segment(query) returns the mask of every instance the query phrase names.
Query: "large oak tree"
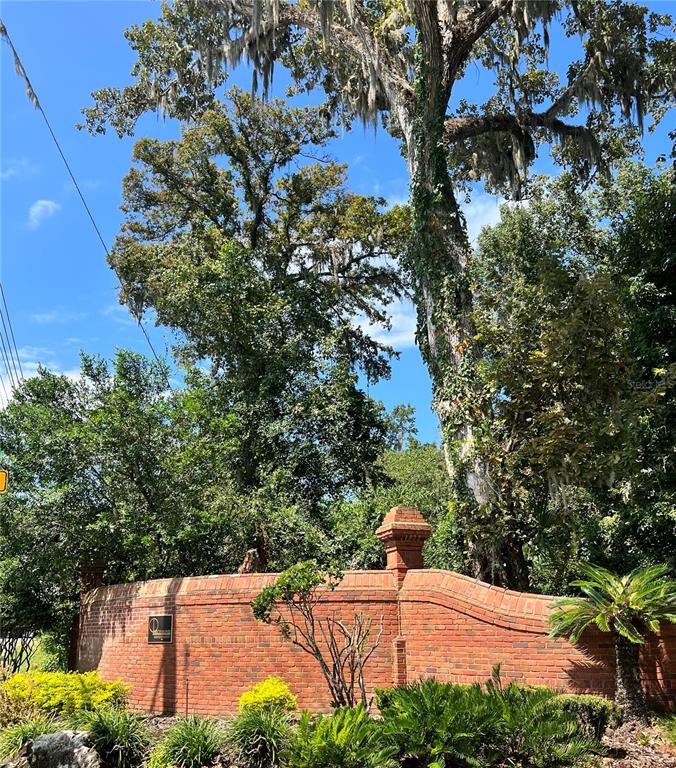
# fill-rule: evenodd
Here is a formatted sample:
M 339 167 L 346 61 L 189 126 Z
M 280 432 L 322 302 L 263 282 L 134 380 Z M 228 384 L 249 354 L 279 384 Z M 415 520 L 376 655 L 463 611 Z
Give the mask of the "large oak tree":
M 474 512 L 501 502 L 476 440 L 491 411 L 476 387 L 474 370 L 481 353 L 472 318 L 472 294 L 467 275 L 468 240 L 457 198 L 457 184 L 482 179 L 492 188 L 519 197 L 539 145 L 550 146 L 557 160 L 584 174 L 622 150 L 617 130 L 634 121 L 640 125 L 648 112 L 658 119 L 673 96 L 674 44 L 661 33 L 671 20 L 623 0 L 197 0 L 178 0 L 164 5 L 161 20 L 130 29 L 127 36 L 138 54 L 133 84 L 123 90 L 105 89 L 95 93 L 96 105 L 85 113 L 91 131 L 102 131 L 108 122 L 121 133 L 130 132 L 143 111 L 157 108 L 180 120 L 193 120 L 210 105 L 229 68 L 248 60 L 266 91 L 277 61 L 288 68 L 298 89 L 324 89 L 327 111 L 349 123 L 355 117 L 375 124 L 380 118 L 391 133 L 399 138 L 409 166 L 414 217 L 412 242 L 405 263 L 412 282 L 418 313 L 418 342 L 432 377 L 436 410 L 441 422 L 448 465 L 469 519 Z M 508 582 L 523 585 L 526 570 L 521 544 L 515 540 L 505 551 L 486 550 L 475 540 L 472 553 L 473 569 L 480 577 L 498 579 L 507 560 L 515 566 Z M 493 92 L 483 103 L 458 98 L 457 85 L 473 64 L 494 75 Z M 556 23 L 560 38 L 577 51 L 563 78 L 548 63 L 550 27 Z

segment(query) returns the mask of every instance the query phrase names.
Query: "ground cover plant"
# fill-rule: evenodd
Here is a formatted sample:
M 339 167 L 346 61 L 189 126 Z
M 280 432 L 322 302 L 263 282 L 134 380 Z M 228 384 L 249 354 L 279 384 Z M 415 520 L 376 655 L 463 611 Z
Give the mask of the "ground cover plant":
M 594 754 L 602 752 L 600 742 L 586 734 L 576 715 L 556 704 L 557 693 L 543 687 L 521 686 L 514 684 L 503 685 L 497 672 L 485 685 L 462 686 L 429 679 L 381 693 L 377 702 L 382 709 L 383 727 L 389 738 L 396 746 L 400 761 L 411 768 L 449 768 L 457 766 L 484 768 L 505 765 L 539 766 L 552 768 L 587 765 Z

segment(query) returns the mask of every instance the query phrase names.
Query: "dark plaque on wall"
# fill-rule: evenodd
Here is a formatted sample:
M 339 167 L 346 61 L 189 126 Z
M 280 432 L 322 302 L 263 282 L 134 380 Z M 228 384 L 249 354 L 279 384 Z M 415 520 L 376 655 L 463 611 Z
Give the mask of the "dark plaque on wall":
M 148 633 L 147 642 L 151 644 L 167 644 L 173 642 L 173 615 L 157 615 L 155 616 L 149 616 L 148 623 Z

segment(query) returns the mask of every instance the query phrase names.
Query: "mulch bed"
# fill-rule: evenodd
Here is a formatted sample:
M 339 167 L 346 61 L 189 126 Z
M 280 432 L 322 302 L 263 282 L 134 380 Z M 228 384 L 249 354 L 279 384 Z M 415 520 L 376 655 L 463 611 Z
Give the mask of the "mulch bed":
M 644 728 L 639 728 L 628 726 L 623 726 L 613 730 L 609 730 L 603 740 L 604 745 L 608 750 L 608 756 L 602 759 L 603 768 L 676 768 L 676 747 L 670 745 L 664 741 L 658 727 Z

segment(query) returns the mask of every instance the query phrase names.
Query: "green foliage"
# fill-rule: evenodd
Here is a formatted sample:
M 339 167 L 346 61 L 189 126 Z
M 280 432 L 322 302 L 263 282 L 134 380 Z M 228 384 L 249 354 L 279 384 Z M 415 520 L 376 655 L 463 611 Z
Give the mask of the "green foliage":
M 102 679 L 97 671 L 82 673 L 46 672 L 18 673 L 0 684 L 1 692 L 10 699 L 30 704 L 44 711 L 62 714 L 67 714 L 83 710 L 94 710 L 124 703 L 128 688 L 120 681 L 107 682 Z
M 497 674 L 484 686 L 462 686 L 427 680 L 380 694 L 385 733 L 397 746 L 399 756 L 412 766 L 440 768 L 470 767 L 483 768 L 513 764 L 556 768 L 560 766 L 587 766 L 592 754 L 600 749 L 598 742 L 584 737 L 574 715 L 556 705 L 557 694 L 545 688 L 522 687 L 515 684 L 503 686 Z
M 290 712 L 297 708 L 297 700 L 283 680 L 276 676 L 269 676 L 263 681 L 254 685 L 250 690 L 244 692 L 239 698 L 238 706 L 241 713 L 246 709 L 277 709 Z
M 317 588 L 325 586 L 330 589 L 335 588 L 340 580 L 341 576 L 338 571 L 321 571 L 315 561 L 304 561 L 292 566 L 278 576 L 274 583 L 266 586 L 254 599 L 251 604 L 255 618 L 265 623 L 274 623 L 278 625 L 285 637 L 289 637 L 292 629 L 290 622 L 277 609 L 280 605 L 293 609 L 294 605 L 307 606 L 314 601 Z
M 313 719 L 309 712 L 303 713 L 295 735 L 284 757 L 284 765 L 290 768 L 395 768 L 396 764 L 394 757 L 396 749 L 387 743 L 380 723 L 370 718 L 364 707 L 360 705 L 355 708 L 342 708 L 337 710 L 330 716 L 320 715 Z
M 278 707 L 253 707 L 247 706 L 241 710 L 240 715 L 231 722 L 227 731 L 227 742 L 235 750 L 237 765 L 241 768 L 275 768 L 279 766 L 282 753 L 292 737 L 292 732 L 288 713 Z
M 8 695 L 0 685 L 0 731 L 8 727 L 39 716 L 43 714 L 39 708 L 33 703 L 25 699 Z
M 97 134 L 110 125 L 121 135 L 132 132 L 141 114 L 156 109 L 201 131 L 218 107 L 217 95 L 226 80 L 227 70 L 246 58 L 268 91 L 275 62 L 283 62 L 293 81 L 292 92 L 322 90 L 327 103 L 314 114 L 317 127 L 331 116 L 349 125 L 356 117 L 377 126 L 379 119 L 401 143 L 410 165 L 412 212 L 406 216 L 412 240 L 402 259 L 418 314 L 417 339 L 430 372 L 446 452 L 454 480 L 454 522 L 465 541 L 466 566 L 475 574 L 518 589 L 530 586 L 532 549 L 560 528 L 555 545 L 567 555 L 565 517 L 546 502 L 570 484 L 594 485 L 593 475 L 609 482 L 619 467 L 630 470 L 632 487 L 649 484 L 661 504 L 674 502 L 659 491 L 672 433 L 652 443 L 651 457 L 631 464 L 635 441 L 617 451 L 633 422 L 652 421 L 654 416 L 628 406 L 625 343 L 630 338 L 610 273 L 597 274 L 574 263 L 577 251 L 590 260 L 589 238 L 578 239 L 579 194 L 562 201 L 571 214 L 563 224 L 523 240 L 519 247 L 557 257 L 537 259 L 555 279 L 540 290 L 508 268 L 494 272 L 502 305 L 491 312 L 478 304 L 491 297 L 490 284 L 475 280 L 466 229 L 455 192 L 483 179 L 488 189 L 516 199 L 529 192 L 528 173 L 542 146 L 550 147 L 555 164 L 570 170 L 570 178 L 586 182 L 601 162 L 608 166 L 638 150 L 637 134 L 647 114 L 657 123 L 672 102 L 673 47 L 668 37 L 671 18 L 632 2 L 612 1 L 494 3 L 489 9 L 460 3 L 449 15 L 444 3 L 310 3 L 308 7 L 270 0 L 235 7 L 225 17 L 220 6 L 183 0 L 164 7 L 158 19 L 130 29 L 126 35 L 136 55 L 133 82 L 123 89 L 105 88 L 94 93 L 94 105 L 84 112 L 88 129 Z M 669 227 L 657 222 L 665 208 L 651 212 L 649 194 L 631 211 L 637 226 L 626 229 L 616 245 L 634 252 L 626 264 L 629 274 L 641 262 L 643 242 L 650 245 L 650 255 L 668 260 Z M 177 163 L 165 146 L 156 156 L 180 186 L 137 187 L 130 204 L 174 203 L 177 189 L 195 191 L 194 178 L 222 179 L 218 169 L 196 167 L 194 176 L 185 172 L 194 156 L 188 148 Z M 671 317 L 669 280 L 657 269 L 635 275 L 646 328 L 661 315 Z M 189 195 L 200 233 L 228 218 L 233 204 L 222 183 L 212 196 Z M 485 101 L 453 100 L 454 86 L 475 66 L 493 83 Z M 143 306 L 158 274 L 141 255 L 135 299 Z M 550 66 L 549 47 L 575 42 L 565 74 Z M 524 333 L 525 338 L 474 327 L 492 316 Z M 611 206 L 597 218 L 598 229 L 623 229 Z M 152 213 L 160 234 L 188 219 Z M 571 562 L 549 547 L 544 561 Z M 665 332 L 642 359 L 648 360 L 670 334 Z M 181 260 L 175 248 L 167 261 Z M 444 542 L 453 539 L 446 524 Z
M 0 730 L 0 759 L 13 758 L 26 743 L 33 741 L 37 736 L 57 732 L 62 726 L 58 720 L 45 715 L 38 715 L 21 721 Z
M 211 765 L 223 746 L 225 737 L 215 722 L 207 719 L 201 719 L 193 715 L 179 720 L 168 730 L 163 740 L 151 756 L 151 763 L 158 766 L 165 765 L 174 768 L 200 768 Z
M 574 644 L 579 641 L 585 629 L 592 625 L 604 632 L 617 633 L 632 643 L 639 644 L 645 642 L 644 627 L 651 632 L 659 632 L 661 622 L 676 622 L 676 581 L 667 578 L 670 570 L 666 565 L 649 566 L 635 569 L 625 576 L 618 576 L 601 567 L 586 564 L 579 567 L 585 577 L 571 584 L 580 589 L 585 597 L 564 598 L 555 603 L 555 612 L 550 616 L 551 632 L 554 637 L 567 636 Z
M 73 714 L 70 719 L 71 724 L 74 729 L 88 732 L 97 751 L 107 768 L 134 768 L 142 763 L 149 748 L 150 738 L 141 718 L 124 708 L 107 707 L 93 710 L 82 710 Z
M 658 723 L 663 735 L 664 739 L 673 746 L 676 746 L 676 715 L 663 715 L 658 718 Z
M 565 712 L 575 715 L 583 731 L 587 737 L 600 742 L 608 726 L 616 726 L 621 720 L 621 712 L 619 707 L 615 702 L 600 696 L 588 695 L 558 694 L 553 703 Z
M 658 559 L 672 560 L 676 545 L 674 442 L 673 334 L 656 330 L 660 326 L 671 329 L 676 303 L 673 260 L 661 246 L 674 224 L 673 173 L 626 163 L 615 177 L 584 193 L 569 175 L 534 189 L 529 207 L 503 207 L 499 224 L 483 231 L 470 265 L 475 294 L 474 319 L 484 354 L 475 374 L 488 408 L 474 445 L 499 493 L 497 500 L 478 509 L 459 507 L 458 522 L 464 537 L 494 552 L 506 551 L 495 565 L 499 574 L 521 550 L 532 586 L 555 594 L 565 589 L 577 561 L 591 559 L 611 567 L 647 565 Z M 646 243 L 645 251 L 638 247 L 640 231 Z
M 461 569 L 463 565 L 463 547 L 456 520 L 456 506 L 451 502 L 452 488 L 442 451 L 437 445 L 421 443 L 411 436 L 404 450 L 387 450 L 380 463 L 385 479 L 361 492 L 358 498 L 332 504 L 327 508 L 326 525 L 332 536 L 332 554 L 344 568 L 384 568 L 385 557 L 382 545 L 374 533 L 391 507 L 402 504 L 417 508 L 431 525 L 433 533 L 424 550 L 425 563 L 429 567 Z

